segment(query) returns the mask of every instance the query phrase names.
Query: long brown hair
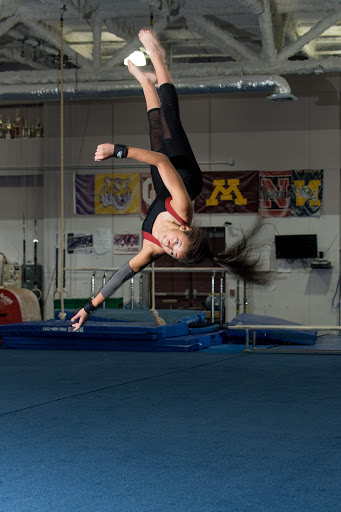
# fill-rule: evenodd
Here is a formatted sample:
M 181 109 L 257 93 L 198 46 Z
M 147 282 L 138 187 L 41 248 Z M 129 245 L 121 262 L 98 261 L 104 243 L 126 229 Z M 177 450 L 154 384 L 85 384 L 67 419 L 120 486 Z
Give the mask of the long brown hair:
M 241 239 L 220 253 L 216 255 L 210 251 L 208 241 L 208 233 L 204 228 L 196 227 L 192 227 L 192 230 L 187 233 L 189 244 L 189 248 L 185 255 L 180 262 L 190 265 L 201 262 L 207 257 L 212 259 L 217 264 L 225 268 L 237 277 L 251 283 L 260 284 L 267 284 L 271 279 L 271 275 L 269 272 L 260 270 L 259 266 L 260 260 L 260 256 L 256 257 L 252 255 L 254 248 L 251 244 L 262 225 L 262 219 L 255 224 L 255 225 L 249 232 L 243 233 Z

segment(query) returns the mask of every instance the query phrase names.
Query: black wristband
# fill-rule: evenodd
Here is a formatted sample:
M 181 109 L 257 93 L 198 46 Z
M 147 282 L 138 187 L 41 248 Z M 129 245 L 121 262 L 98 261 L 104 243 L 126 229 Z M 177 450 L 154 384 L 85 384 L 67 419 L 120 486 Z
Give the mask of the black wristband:
M 85 304 L 84 309 L 87 314 L 91 314 L 96 308 L 93 304 L 90 298 L 89 301 Z
M 126 158 L 127 156 L 128 150 L 126 146 L 124 145 L 119 144 L 115 144 L 114 147 L 114 152 L 113 156 L 116 158 Z

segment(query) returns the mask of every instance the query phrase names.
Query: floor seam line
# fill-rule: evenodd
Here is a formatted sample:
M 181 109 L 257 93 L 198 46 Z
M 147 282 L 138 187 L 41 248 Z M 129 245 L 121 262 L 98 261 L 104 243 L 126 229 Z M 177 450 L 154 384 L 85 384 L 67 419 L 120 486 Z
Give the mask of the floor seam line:
M 144 377 L 121 383 L 103 387 L 92 390 L 63 397 L 40 403 L 17 409 L 3 413 L 0 413 L 0 417 L 2 417 L 31 409 L 36 408 L 70 399 L 88 395 L 98 392 L 123 386 L 128 384 L 132 384 L 137 382 L 146 381 L 151 379 L 179 373 L 201 367 L 206 366 L 222 361 L 235 359 L 244 355 L 242 354 L 234 354 L 233 356 L 227 357 L 201 364 L 161 374 Z

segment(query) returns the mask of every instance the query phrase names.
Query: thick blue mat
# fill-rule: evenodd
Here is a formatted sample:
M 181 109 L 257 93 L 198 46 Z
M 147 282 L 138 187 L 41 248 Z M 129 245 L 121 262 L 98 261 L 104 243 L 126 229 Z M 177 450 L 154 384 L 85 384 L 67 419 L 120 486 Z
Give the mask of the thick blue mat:
M 70 320 L 52 320 L 40 322 L 24 322 L 0 326 L 0 337 L 2 341 L 1 348 L 7 348 L 81 350 L 119 350 L 142 351 L 185 351 L 198 350 L 226 342 L 226 332 L 219 330 L 218 325 L 201 326 L 205 313 L 196 314 L 181 318 L 177 323 L 168 324 L 164 326 L 159 326 L 149 322 L 124 322 L 109 318 L 93 318 L 85 323 L 79 331 L 73 332 Z M 197 323 L 198 328 L 188 327 Z
M 142 340 L 138 341 L 134 340 L 120 339 L 95 340 L 90 338 L 72 340 L 61 337 L 46 338 L 40 337 L 22 337 L 12 336 L 3 338 L 2 349 L 38 349 L 61 350 L 82 350 L 135 351 L 168 351 L 183 352 L 201 350 L 215 345 L 222 344 L 226 338 L 225 332 L 221 331 L 216 333 L 183 336 L 172 338 L 162 338 L 154 340 Z
M 71 321 L 50 320 L 39 322 L 25 322 L 9 324 L 0 326 L 0 338 L 12 336 L 45 337 L 51 338 L 60 337 L 71 340 L 76 339 L 107 339 L 120 338 L 118 339 L 153 340 L 168 337 L 180 336 L 189 334 L 189 329 L 188 324 L 182 323 L 160 326 L 154 324 L 141 322 L 130 322 L 88 321 L 77 331 L 73 333 Z
M 145 322 L 155 324 L 154 317 L 150 310 L 144 310 L 136 309 L 132 310 L 116 309 L 111 309 L 99 309 L 92 313 L 91 318 L 92 321 L 103 321 L 136 322 Z M 163 319 L 167 324 L 182 323 L 203 323 L 206 319 L 206 311 L 188 310 L 172 310 L 158 310 L 159 317 Z M 70 309 L 65 309 L 64 312 L 66 315 L 66 320 L 70 320 L 75 315 L 77 311 Z M 59 316 L 60 310 L 55 310 L 54 319 L 59 321 Z

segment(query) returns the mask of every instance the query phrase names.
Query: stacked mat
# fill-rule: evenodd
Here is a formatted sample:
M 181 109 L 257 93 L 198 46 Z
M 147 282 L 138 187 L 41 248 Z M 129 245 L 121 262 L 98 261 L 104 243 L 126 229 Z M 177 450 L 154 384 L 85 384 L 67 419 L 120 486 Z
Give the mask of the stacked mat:
M 300 324 L 295 323 L 281 318 L 245 313 L 243 313 L 236 316 L 229 324 L 229 326 L 239 326 L 240 324 L 241 329 L 228 330 L 227 337 L 229 343 L 245 343 L 245 329 L 243 329 L 243 325 L 285 325 L 292 326 L 292 330 L 268 329 L 257 329 L 256 332 L 257 343 L 259 342 L 262 344 L 293 344 L 312 345 L 316 342 L 317 331 L 300 329 Z
M 226 342 L 226 333 L 220 330 L 218 325 L 204 325 L 205 319 L 205 313 L 201 312 L 197 314 L 192 314 L 176 322 L 159 327 L 152 322 L 143 322 L 129 321 L 121 322 L 116 319 L 95 317 L 87 321 L 78 331 L 73 332 L 70 320 L 53 320 L 38 322 L 23 322 L 4 325 L 0 327 L 1 348 L 31 349 L 94 350 L 145 351 L 188 351 L 199 350 Z

